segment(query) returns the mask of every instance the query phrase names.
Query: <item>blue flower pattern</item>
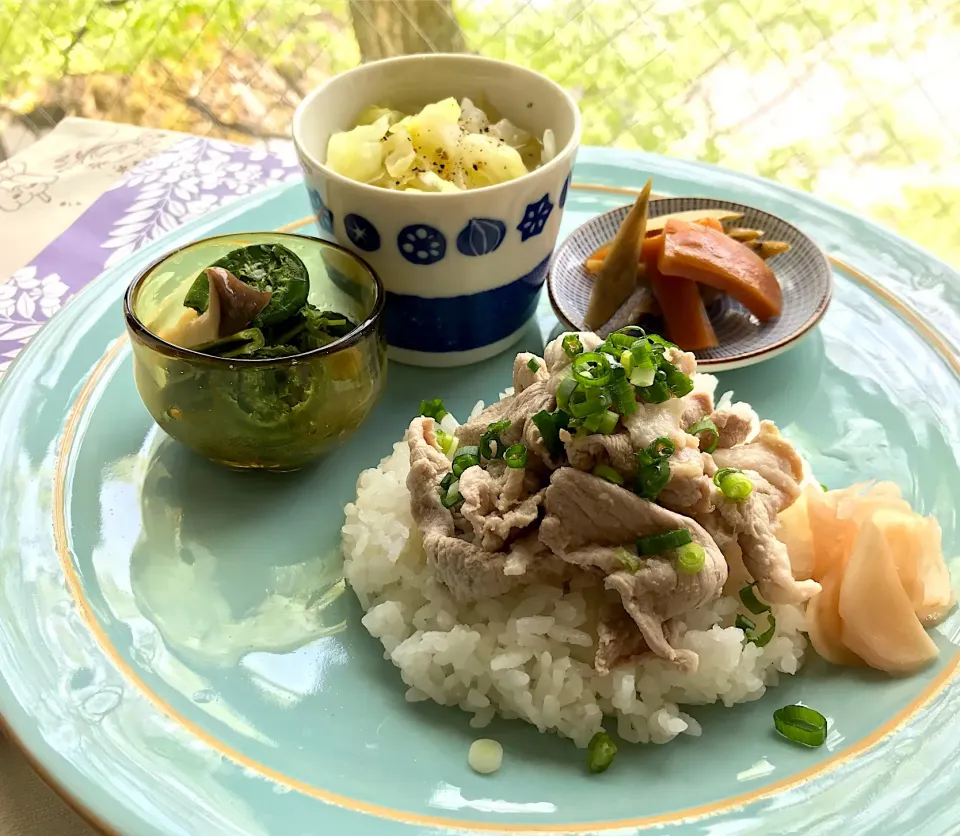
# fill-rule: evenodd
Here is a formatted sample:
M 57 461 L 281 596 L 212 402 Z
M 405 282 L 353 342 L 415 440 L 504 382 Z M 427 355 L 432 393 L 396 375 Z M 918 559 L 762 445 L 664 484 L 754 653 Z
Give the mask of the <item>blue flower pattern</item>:
M 523 242 L 542 233 L 554 207 L 550 201 L 548 194 L 544 194 L 541 199 L 527 206 L 523 219 L 517 227 L 521 234 L 521 238 Z
M 472 218 L 459 234 L 457 238 L 457 248 L 464 256 L 482 256 L 493 252 L 500 247 L 506 235 L 506 225 L 501 221 L 489 218 Z
M 564 182 L 560 196 L 558 202 L 560 208 L 563 209 L 565 205 L 567 199 L 568 189 L 570 185 L 572 176 L 572 171 L 568 176 Z
M 332 235 L 334 231 L 334 215 L 324 203 L 319 193 L 314 188 L 308 188 L 309 195 L 311 204 L 320 226 L 323 230 Z
M 381 245 L 381 238 L 374 224 L 359 214 L 351 213 L 344 216 L 344 225 L 348 239 L 358 248 L 367 252 L 373 252 L 379 249 Z
M 413 224 L 403 228 L 398 235 L 397 242 L 400 253 L 405 259 L 414 264 L 421 265 L 429 265 L 439 262 L 444 258 L 446 251 L 446 240 L 443 234 L 436 228 L 423 224 Z

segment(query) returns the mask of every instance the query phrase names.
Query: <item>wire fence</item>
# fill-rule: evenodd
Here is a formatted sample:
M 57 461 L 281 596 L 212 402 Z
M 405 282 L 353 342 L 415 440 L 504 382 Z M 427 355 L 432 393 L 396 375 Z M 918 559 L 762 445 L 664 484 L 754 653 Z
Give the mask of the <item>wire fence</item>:
M 248 141 L 284 142 L 297 104 L 310 89 L 334 73 L 377 58 L 428 51 L 469 51 L 522 63 L 548 75 L 575 93 L 584 116 L 584 142 L 695 158 L 766 176 L 813 192 L 876 218 L 960 266 L 960 0 L 431 0 L 151 0 L 0 0 L 0 161 L 22 149 L 70 114 Z

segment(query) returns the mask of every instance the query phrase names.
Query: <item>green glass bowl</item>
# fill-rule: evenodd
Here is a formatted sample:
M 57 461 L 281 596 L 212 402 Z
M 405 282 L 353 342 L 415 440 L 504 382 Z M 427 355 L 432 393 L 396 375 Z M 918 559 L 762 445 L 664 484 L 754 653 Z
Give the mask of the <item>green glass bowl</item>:
M 338 246 L 313 237 L 276 233 L 242 233 L 205 238 L 167 254 L 136 277 L 124 296 L 124 314 L 133 349 L 135 382 L 142 400 L 157 424 L 174 439 L 209 459 L 232 467 L 277 470 L 297 470 L 348 439 L 365 419 L 381 393 L 386 379 L 386 345 L 381 319 L 385 295 L 381 281 L 366 262 Z M 249 244 L 282 244 L 297 254 L 308 268 L 310 279 L 309 301 L 320 308 L 340 311 L 359 323 L 357 330 L 329 345 L 297 355 L 276 359 L 242 359 L 211 356 L 170 344 L 156 335 L 179 319 L 186 290 L 202 270 L 233 249 Z

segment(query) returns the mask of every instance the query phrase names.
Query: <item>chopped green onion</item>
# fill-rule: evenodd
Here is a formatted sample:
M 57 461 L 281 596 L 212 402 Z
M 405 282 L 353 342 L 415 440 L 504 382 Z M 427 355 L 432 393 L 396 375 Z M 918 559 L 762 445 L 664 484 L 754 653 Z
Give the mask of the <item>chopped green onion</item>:
M 747 641 L 761 647 L 766 646 L 772 639 L 776 632 L 776 620 L 772 613 L 768 613 L 768 629 L 758 636 L 754 635 L 748 636 Z
M 619 546 L 614 552 L 617 558 L 626 570 L 634 574 L 639 571 L 642 565 L 638 558 L 625 548 Z
M 770 606 L 758 599 L 754 591 L 756 584 L 750 584 L 740 590 L 739 597 L 744 606 L 753 614 L 757 615 L 770 611 Z
M 742 614 L 738 614 L 735 620 L 735 627 L 743 630 L 745 634 L 756 629 L 756 624 L 748 617 Z
M 502 420 L 489 424 L 486 432 L 481 435 L 479 449 L 479 453 L 482 458 L 489 460 L 501 458 L 503 454 L 503 446 L 501 441 L 500 434 L 512 425 L 510 419 L 502 419 Z
M 440 487 L 440 499 L 443 507 L 449 509 L 454 508 L 463 503 L 464 499 L 459 491 L 459 480 L 455 477 L 453 473 L 448 473 L 441 482 Z
M 638 467 L 635 491 L 640 497 L 654 501 L 670 480 L 670 472 L 669 457 L 676 449 L 674 443 L 666 437 L 659 437 L 649 447 L 636 453 Z
M 540 363 L 534 358 L 530 358 L 526 364 L 527 367 L 530 371 L 535 373 L 539 371 L 540 367 Z
M 714 484 L 719 487 L 723 479 L 727 476 L 733 473 L 742 472 L 735 468 L 720 468 L 714 475 L 713 480 Z
M 647 452 L 654 458 L 669 458 L 675 452 L 676 448 L 675 444 L 668 438 L 664 437 L 659 437 L 647 448 Z
M 721 491 L 726 497 L 735 501 L 742 501 L 749 497 L 753 491 L 753 483 L 744 473 L 728 475 L 722 482 Z
M 610 385 L 614 386 L 618 385 L 622 382 L 626 382 L 627 374 L 623 365 L 616 358 L 610 358 L 609 363 L 611 373 L 610 380 Z
M 713 477 L 714 484 L 719 488 L 725 497 L 734 501 L 742 501 L 749 497 L 753 491 L 753 482 L 737 468 L 721 468 Z
M 447 433 L 438 427 L 435 431 L 436 438 L 441 450 L 446 455 L 448 456 L 456 440 L 456 437 Z
M 612 396 L 615 409 L 623 415 L 629 415 L 635 412 L 638 408 L 635 391 L 632 385 L 626 380 L 620 380 L 609 390 Z
M 610 362 L 604 354 L 596 352 L 588 352 L 578 356 L 572 366 L 573 377 L 581 386 L 589 388 L 602 386 L 611 380 L 612 374 Z
M 609 735 L 605 732 L 598 732 L 591 740 L 588 747 L 587 768 L 592 774 L 598 774 L 607 770 L 613 762 L 617 752 L 617 746 Z
M 775 727 L 778 733 L 789 740 L 810 747 L 819 747 L 827 740 L 828 724 L 826 718 L 814 709 L 805 706 L 795 705 L 787 705 L 774 712 L 774 719 Z
M 593 474 L 607 481 L 617 485 L 623 485 L 624 480 L 620 473 L 610 466 L 602 463 L 596 465 L 593 470 Z
M 650 344 L 645 340 L 635 340 L 630 349 L 632 360 L 630 375 L 630 382 L 636 386 L 646 387 L 653 384 L 656 371 L 656 365 Z
M 641 461 L 642 451 L 637 453 L 638 466 L 635 492 L 642 498 L 654 501 L 670 479 L 670 469 L 669 462 L 665 459 L 654 460 L 649 462 Z
M 688 394 L 693 390 L 694 386 L 692 379 L 671 364 L 663 362 L 660 367 L 665 371 L 667 385 L 671 393 L 677 398 L 681 398 Z
M 480 464 L 479 449 L 477 446 L 463 446 L 458 449 L 452 461 L 452 473 L 458 479 L 466 469 Z
M 663 553 L 691 543 L 692 538 L 688 529 L 676 529 L 642 537 L 637 540 L 637 550 L 642 555 Z
M 629 350 L 633 359 L 634 365 L 640 366 L 651 365 L 655 362 L 653 350 L 649 342 L 645 339 L 638 339 L 631 343 Z
M 607 342 L 616 348 L 623 349 L 631 347 L 638 338 L 619 332 L 614 332 L 607 337 Z
M 482 458 L 488 460 L 493 460 L 502 457 L 502 446 L 499 434 L 488 431 L 481 435 L 479 447 L 479 451 Z
M 719 439 L 719 435 L 718 430 L 714 422 L 708 418 L 703 418 L 691 426 L 686 432 L 690 435 L 697 436 L 704 444 L 702 451 L 706 453 L 711 453 L 715 451 L 717 447 Z
M 650 385 L 642 387 L 638 389 L 638 394 L 641 399 L 648 403 L 663 403 L 671 398 L 671 392 L 667 384 L 667 378 L 665 373 L 662 369 L 658 369 L 654 375 L 653 381 Z
M 518 443 L 512 445 L 505 450 L 504 455 L 504 459 L 509 468 L 521 468 L 525 467 L 527 460 L 527 452 L 526 447 L 522 444 Z
M 830 490 L 829 489 L 825 484 L 821 483 L 820 485 L 822 489 L 823 492 L 827 492 Z
M 668 341 L 658 334 L 653 333 L 646 335 L 648 340 L 664 348 L 677 348 L 677 345 Z
M 632 385 L 643 388 L 651 386 L 654 382 L 656 369 L 652 366 L 635 366 L 632 370 L 629 378 Z
M 705 549 L 700 545 L 692 542 L 680 547 L 677 551 L 677 564 L 679 569 L 686 574 L 695 574 L 699 572 L 705 567 L 706 555 Z
M 567 409 L 570 398 L 578 386 L 577 382 L 571 377 L 563 379 L 557 388 L 556 397 L 557 403 L 560 409 Z
M 584 351 L 583 346 L 577 334 L 568 334 L 563 337 L 561 344 L 563 351 L 568 357 L 572 359 Z
M 589 415 L 605 411 L 612 403 L 612 398 L 605 390 L 589 389 L 585 392 L 581 388 L 576 395 L 582 395 L 582 399 L 571 399 L 568 405 L 569 413 L 576 418 L 583 418 Z
M 429 400 L 421 400 L 419 412 L 420 416 L 430 417 L 439 423 L 448 413 L 441 398 Z
M 633 356 L 629 350 L 624 350 L 620 356 L 620 362 L 623 366 L 628 377 L 629 377 L 633 367 Z
M 459 482 L 455 482 L 448 491 L 441 499 L 441 503 L 445 509 L 454 509 L 464 502 L 464 498 L 458 490 Z
M 562 445 L 559 438 L 560 429 L 566 429 L 569 425 L 570 415 L 561 409 L 553 413 L 542 410 L 535 414 L 531 418 L 540 433 L 545 447 L 550 455 L 556 457 L 562 451 Z
M 620 416 L 615 412 L 608 410 L 600 415 L 600 420 L 598 428 L 598 433 L 605 435 L 611 435 L 615 430 Z
M 645 337 L 646 333 L 642 327 L 635 325 L 629 325 L 617 330 L 615 333 L 630 336 L 634 341 Z
M 583 418 L 582 428 L 587 434 L 597 433 L 599 429 L 604 413 L 596 412 Z

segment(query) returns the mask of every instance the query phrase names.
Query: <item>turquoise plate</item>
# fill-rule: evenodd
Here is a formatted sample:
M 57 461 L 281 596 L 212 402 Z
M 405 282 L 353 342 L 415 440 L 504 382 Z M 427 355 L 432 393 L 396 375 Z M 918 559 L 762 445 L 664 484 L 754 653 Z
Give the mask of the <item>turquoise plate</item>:
M 519 722 L 499 722 L 484 732 L 505 745 L 505 765 L 495 776 L 477 776 L 466 765 L 467 748 L 476 735 L 460 710 L 404 701 L 405 685 L 360 623 L 360 607 L 342 579 L 338 552 L 339 526 L 359 472 L 389 452 L 423 397 L 441 397 L 460 415 L 508 385 L 512 353 L 464 370 L 422 370 L 393 365 L 384 399 L 351 443 L 310 471 L 284 476 L 229 472 L 196 458 L 160 435 L 136 395 L 120 312 L 121 293 L 136 271 L 160 252 L 204 235 L 296 223 L 310 211 L 300 188 L 286 187 L 222 209 L 138 253 L 126 266 L 106 272 L 62 311 L 17 359 L 0 388 L 0 710 L 11 735 L 73 806 L 105 831 L 127 834 L 419 836 L 456 833 L 666 833 L 674 836 L 802 834 L 955 835 L 959 809 L 960 691 L 956 684 L 960 620 L 955 614 L 933 634 L 942 654 L 934 666 L 906 680 L 828 666 L 810 655 L 802 671 L 748 706 L 692 708 L 705 733 L 660 747 L 623 745 L 614 769 L 599 778 L 585 775 L 581 751 Z M 894 235 L 800 193 L 719 169 L 654 157 L 584 149 L 565 211 L 564 235 L 593 215 L 618 206 L 652 174 L 657 192 L 730 199 L 765 208 L 809 233 L 833 258 L 835 297 L 819 327 L 794 350 L 757 367 L 723 374 L 721 383 L 780 425 L 809 458 L 821 479 L 835 487 L 868 477 L 894 480 L 917 509 L 940 518 L 947 554 L 960 554 L 957 508 L 960 491 L 960 280 L 949 268 Z M 831 718 L 832 734 L 821 750 L 800 749 L 775 737 L 771 714 L 784 703 L 812 703 Z M 558 325 L 545 298 L 520 347 L 538 351 Z

